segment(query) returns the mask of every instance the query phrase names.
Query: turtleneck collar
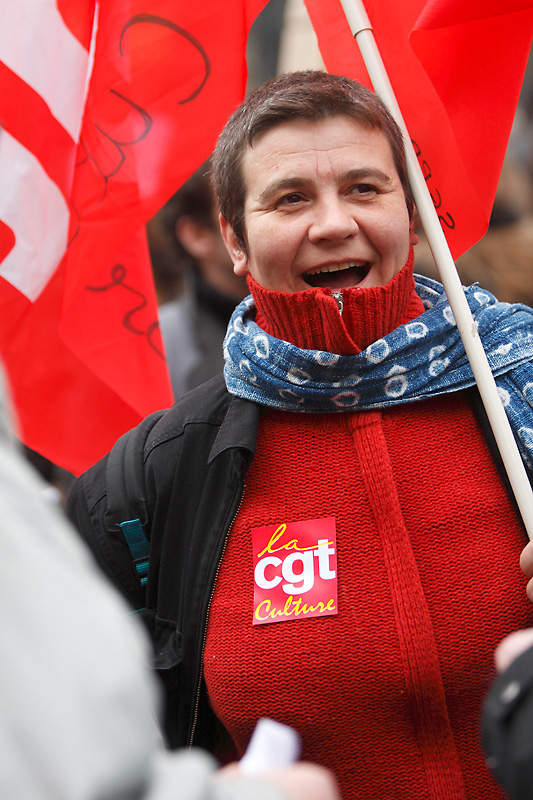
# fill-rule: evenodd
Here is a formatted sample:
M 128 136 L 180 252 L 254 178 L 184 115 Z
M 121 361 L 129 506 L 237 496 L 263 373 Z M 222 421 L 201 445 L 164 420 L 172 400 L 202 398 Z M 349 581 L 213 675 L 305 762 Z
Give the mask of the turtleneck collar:
M 400 325 L 407 323 L 424 312 L 424 306 L 416 293 L 413 272 L 414 255 L 412 247 L 407 264 L 385 286 L 366 288 L 353 287 L 342 291 L 343 311 L 341 316 L 337 301 L 329 288 L 315 287 L 296 293 L 274 291 L 263 289 L 249 274 L 248 283 L 257 309 L 256 322 L 264 331 L 277 338 L 291 343 L 302 349 L 315 349 L 343 355 L 359 354 L 373 342 L 385 336 Z

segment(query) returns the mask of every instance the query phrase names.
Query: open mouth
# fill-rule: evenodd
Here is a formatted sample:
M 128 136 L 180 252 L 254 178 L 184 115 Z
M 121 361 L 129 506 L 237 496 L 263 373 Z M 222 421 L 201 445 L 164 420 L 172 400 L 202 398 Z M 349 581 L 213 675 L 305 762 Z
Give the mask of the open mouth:
M 305 273 L 302 277 L 310 286 L 317 287 L 325 287 L 335 290 L 353 287 L 358 285 L 365 279 L 369 272 L 371 267 L 369 263 L 365 262 L 358 264 L 345 262 L 347 263 L 330 265 L 323 267 L 318 270 Z

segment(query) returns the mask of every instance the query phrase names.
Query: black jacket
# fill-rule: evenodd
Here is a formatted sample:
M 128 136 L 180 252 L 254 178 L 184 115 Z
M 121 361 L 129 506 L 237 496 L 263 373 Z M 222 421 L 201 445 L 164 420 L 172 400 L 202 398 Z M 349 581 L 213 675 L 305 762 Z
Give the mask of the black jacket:
M 226 391 L 223 377 L 219 376 L 190 393 L 166 412 L 157 412 L 120 439 L 111 451 L 76 482 L 67 505 L 67 513 L 85 538 L 99 563 L 135 609 L 142 608 L 141 614 L 155 643 L 155 668 L 163 680 L 167 694 L 166 732 L 169 745 L 175 747 L 193 744 L 213 749 L 214 717 L 209 708 L 202 676 L 202 658 L 208 611 L 226 539 L 241 502 L 246 472 L 255 452 L 259 407 L 251 402 L 231 396 Z M 139 516 L 150 542 L 150 560 L 145 599 L 125 538 L 116 523 Z

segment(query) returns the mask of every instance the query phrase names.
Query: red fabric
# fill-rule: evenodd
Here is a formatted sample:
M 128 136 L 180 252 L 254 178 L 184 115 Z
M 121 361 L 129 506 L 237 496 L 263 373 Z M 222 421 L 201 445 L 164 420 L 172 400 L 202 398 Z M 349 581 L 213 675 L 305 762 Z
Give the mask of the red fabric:
M 290 342 L 303 349 L 319 349 L 338 354 L 347 355 L 358 353 L 402 324 L 406 323 L 423 313 L 424 309 L 422 302 L 416 293 L 413 275 L 413 250 L 410 257 L 402 270 L 385 286 L 366 289 L 351 288 L 343 290 L 343 314 L 339 314 L 337 303 L 328 290 L 316 287 L 301 292 L 291 293 L 266 290 L 248 275 L 248 282 L 257 307 L 256 323 L 264 330 L 279 339 Z
M 303 757 L 325 764 L 337 772 L 344 800 L 443 800 L 504 800 L 485 764 L 478 733 L 481 700 L 493 676 L 492 650 L 505 633 L 531 624 L 532 616 L 517 562 L 525 538 L 471 411 L 459 393 L 380 412 L 314 415 L 266 412 L 260 425 L 257 452 L 248 474 L 243 504 L 229 535 L 210 610 L 203 669 L 213 709 L 243 752 L 258 717 L 265 715 L 297 727 L 303 739 Z M 339 615 L 253 626 L 253 558 L 250 531 L 253 527 L 332 516 L 336 517 Z
M 41 97 L 39 88 L 5 63 L 0 62 L 0 124 L 24 157 L 28 152 L 38 160 L 47 194 L 42 200 L 28 177 L 27 198 L 36 204 L 26 207 L 17 199 L 18 222 L 0 216 L 0 351 L 8 369 L 24 442 L 53 461 L 78 474 L 106 452 L 119 435 L 155 409 L 173 402 L 158 326 L 156 299 L 142 226 L 211 152 L 217 135 L 230 112 L 243 98 L 246 80 L 245 47 L 248 30 L 267 0 L 221 0 L 198 4 L 151 0 L 148 14 L 142 0 L 115 0 L 99 5 L 94 62 L 84 113 L 81 119 L 82 97 L 79 92 L 80 118 L 66 125 L 61 117 L 62 86 L 70 92 L 69 78 L 87 58 L 93 24 L 94 0 L 58 0 L 53 30 L 41 29 L 39 36 L 54 38 L 56 50 L 40 70 L 50 77 L 49 93 Z M 35 251 L 38 272 L 45 260 L 43 244 L 55 240 L 58 216 L 46 202 L 56 191 L 59 208 L 62 196 L 66 215 L 65 241 L 46 274 L 45 286 L 25 290 L 26 252 Z M 18 51 L 31 53 L 32 42 L 25 38 L 26 26 L 9 29 L 9 36 L 19 37 Z M 17 256 L 15 272 L 23 287 L 2 270 L 10 253 Z M 10 14 L 15 14 L 20 0 L 7 0 Z
M 453 256 L 458 257 L 482 236 L 487 227 L 530 48 L 533 31 L 533 3 L 529 0 L 405 0 L 393 4 L 389 0 L 364 0 L 377 43 L 438 213 Z M 369 78 L 347 23 L 339 0 L 305 0 L 316 32 L 324 61 L 329 71 L 347 75 L 371 86 Z

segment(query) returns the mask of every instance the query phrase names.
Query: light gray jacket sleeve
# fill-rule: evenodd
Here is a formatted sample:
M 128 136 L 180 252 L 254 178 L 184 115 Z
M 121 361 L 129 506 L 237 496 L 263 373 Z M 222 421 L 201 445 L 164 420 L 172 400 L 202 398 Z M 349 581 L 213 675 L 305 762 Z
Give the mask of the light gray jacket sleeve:
M 0 373 L 0 666 L 0 797 L 39 800 L 196 800 L 278 800 L 276 789 L 243 780 L 223 783 L 213 780 L 214 761 L 204 753 L 164 753 L 157 721 L 158 694 L 148 665 L 149 646 L 141 627 L 116 592 L 101 576 L 86 549 L 60 510 L 44 497 L 45 486 L 19 452 L 11 432 L 11 425 L 6 406 L 6 390 Z

